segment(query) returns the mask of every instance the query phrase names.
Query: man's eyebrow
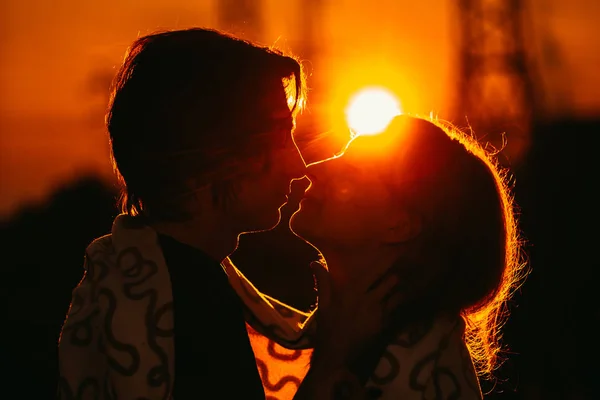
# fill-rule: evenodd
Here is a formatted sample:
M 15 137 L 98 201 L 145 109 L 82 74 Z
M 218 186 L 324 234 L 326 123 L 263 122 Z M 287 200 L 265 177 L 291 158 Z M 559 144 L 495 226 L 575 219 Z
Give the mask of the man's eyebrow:
M 276 129 L 280 129 L 289 130 L 293 129 L 295 126 L 294 120 L 291 115 L 289 116 L 283 117 L 272 120 L 272 124 Z

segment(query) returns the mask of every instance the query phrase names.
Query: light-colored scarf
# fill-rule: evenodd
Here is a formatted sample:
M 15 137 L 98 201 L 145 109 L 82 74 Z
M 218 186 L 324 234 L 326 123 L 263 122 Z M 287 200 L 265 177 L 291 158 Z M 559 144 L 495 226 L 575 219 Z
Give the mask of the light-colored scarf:
M 172 292 L 169 274 L 156 232 L 149 227 L 139 225 L 129 217 L 120 214 L 115 220 L 111 233 L 92 242 L 86 250 L 83 279 L 73 291 L 72 300 L 59 340 L 59 392 L 64 399 L 78 398 L 171 399 L 174 374 L 173 311 Z M 482 399 L 471 360 L 463 340 L 464 325 L 461 319 L 436 320 L 431 326 L 419 333 L 412 332 L 400 335 L 387 348 L 367 385 L 383 390 L 383 399 Z M 262 294 L 227 258 L 222 264 L 232 286 L 245 305 L 250 338 L 268 399 L 290 399 L 307 371 L 310 358 L 310 340 L 316 327 L 312 313 L 304 313 Z

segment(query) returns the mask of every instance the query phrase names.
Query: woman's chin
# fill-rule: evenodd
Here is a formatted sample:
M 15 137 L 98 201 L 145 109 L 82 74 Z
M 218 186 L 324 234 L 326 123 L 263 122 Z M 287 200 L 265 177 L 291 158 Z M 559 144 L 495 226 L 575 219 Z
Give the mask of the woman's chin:
M 290 230 L 297 236 L 303 239 L 308 240 L 310 239 L 312 230 L 312 226 L 308 220 L 305 212 L 300 208 L 291 216 L 289 224 Z

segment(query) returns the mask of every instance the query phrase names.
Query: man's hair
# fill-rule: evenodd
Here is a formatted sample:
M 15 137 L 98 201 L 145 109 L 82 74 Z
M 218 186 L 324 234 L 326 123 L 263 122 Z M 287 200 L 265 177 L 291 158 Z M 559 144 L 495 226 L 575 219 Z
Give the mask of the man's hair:
M 270 148 L 285 140 L 294 125 L 295 114 L 303 106 L 305 86 L 301 64 L 293 57 L 284 55 L 276 49 L 260 46 L 212 29 L 194 28 L 190 29 L 158 32 L 138 38 L 129 48 L 113 83 L 106 121 L 110 142 L 113 166 L 122 187 L 120 203 L 122 212 L 132 215 L 150 215 L 154 218 L 187 218 L 181 207 L 182 196 L 191 190 L 213 183 L 214 191 L 242 170 L 241 163 L 267 155 Z M 277 120 L 271 115 L 274 104 L 281 103 L 281 96 L 287 96 L 290 116 Z M 194 182 L 194 188 L 189 188 L 189 182 Z
M 506 304 L 516 288 L 522 284 L 527 272 L 521 250 L 522 246 L 508 172 L 499 166 L 492 153 L 487 150 L 473 137 L 441 121 L 405 116 L 397 117 L 392 127 L 399 140 L 395 146 L 397 164 L 390 184 L 397 199 L 423 218 L 423 233 L 417 240 L 417 256 L 412 259 L 414 266 L 406 278 L 415 280 L 414 287 L 424 289 L 426 299 L 417 297 L 417 301 L 433 312 L 460 312 L 466 323 L 466 340 L 479 374 L 487 377 L 499 363 L 500 330 L 507 316 Z M 399 260 L 398 266 L 403 263 L 408 260 Z

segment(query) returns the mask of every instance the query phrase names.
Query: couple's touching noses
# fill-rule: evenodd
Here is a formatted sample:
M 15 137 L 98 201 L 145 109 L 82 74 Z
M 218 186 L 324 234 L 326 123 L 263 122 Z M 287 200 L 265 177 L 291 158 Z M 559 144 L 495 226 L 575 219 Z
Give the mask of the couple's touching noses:
M 314 348 L 309 366 L 294 399 L 346 399 L 395 398 L 482 399 L 477 376 L 490 376 L 500 357 L 499 333 L 505 303 L 523 275 L 519 233 L 506 173 L 474 138 L 436 120 L 398 115 L 381 135 L 354 137 L 338 156 L 306 165 L 294 137 L 297 116 L 307 102 L 304 70 L 296 58 L 213 29 L 196 28 L 153 33 L 133 41 L 114 79 L 106 121 L 113 165 L 122 188 L 121 209 L 109 234 L 93 241 L 85 251 L 84 276 L 74 291 L 59 343 L 59 398 L 94 396 L 123 399 L 266 398 L 247 330 L 247 325 L 289 349 Z M 280 208 L 286 203 L 291 181 L 307 176 L 311 183 L 290 221 L 290 230 L 320 251 L 321 261 L 313 264 L 319 303 L 311 313 L 296 310 L 260 292 L 229 259 L 243 234 L 272 229 L 281 219 Z

